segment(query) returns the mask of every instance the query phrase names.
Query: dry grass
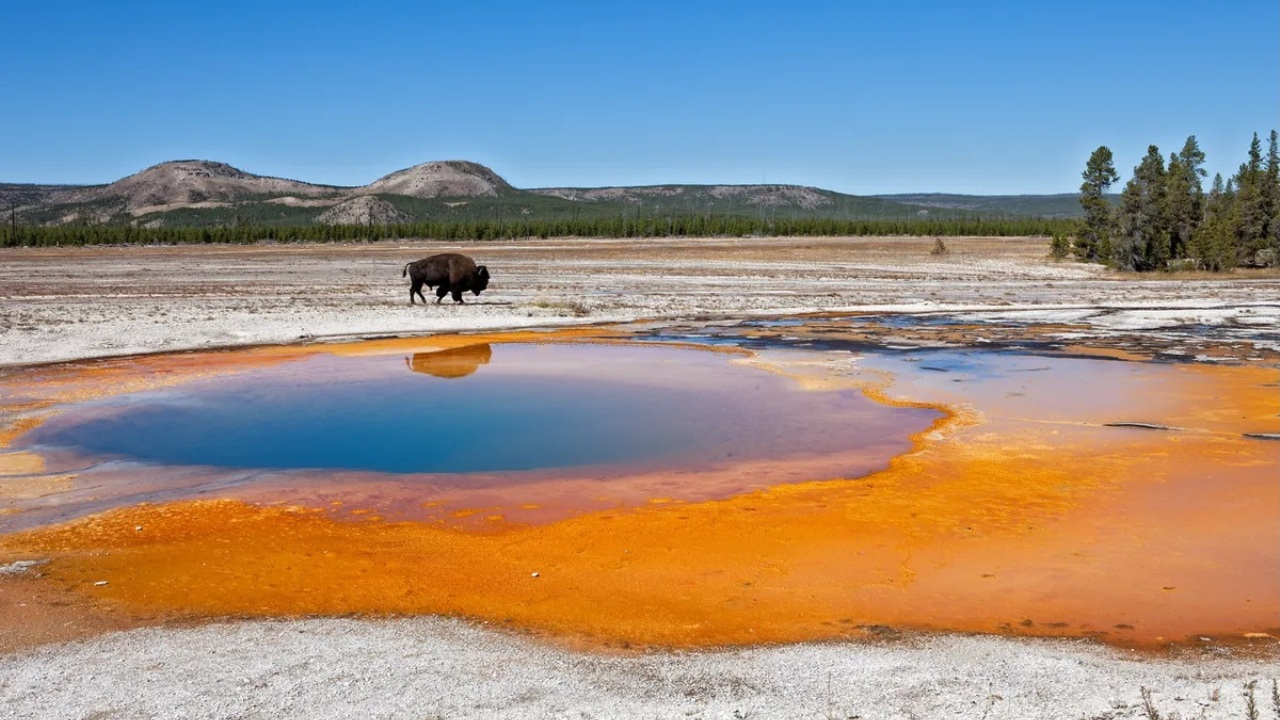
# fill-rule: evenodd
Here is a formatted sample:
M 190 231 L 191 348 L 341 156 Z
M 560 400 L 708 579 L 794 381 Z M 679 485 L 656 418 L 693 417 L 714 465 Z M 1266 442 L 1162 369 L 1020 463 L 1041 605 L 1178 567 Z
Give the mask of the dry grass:
M 536 307 L 543 309 L 556 310 L 558 315 L 581 317 L 589 315 L 591 312 L 590 308 L 583 302 L 576 300 L 557 300 L 546 298 L 537 298 L 530 304 Z
M 1141 687 L 1140 692 L 1142 703 L 1142 712 L 1146 720 L 1181 720 L 1181 716 L 1177 712 L 1166 715 L 1162 714 L 1155 703 L 1151 691 L 1145 687 Z M 1260 720 L 1261 716 L 1256 695 L 1257 681 L 1249 681 L 1243 685 L 1244 715 L 1245 720 Z M 1280 682 L 1272 680 L 1271 698 L 1272 714 L 1276 720 L 1280 720 Z M 1221 699 L 1216 690 L 1209 700 L 1215 703 Z M 1203 708 L 1200 716 L 1204 715 Z

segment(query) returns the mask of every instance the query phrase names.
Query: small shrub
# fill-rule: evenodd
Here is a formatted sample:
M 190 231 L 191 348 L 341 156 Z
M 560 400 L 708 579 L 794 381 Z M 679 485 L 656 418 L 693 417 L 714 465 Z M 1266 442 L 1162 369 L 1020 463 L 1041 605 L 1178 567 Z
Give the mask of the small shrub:
M 1055 260 L 1064 260 L 1070 252 L 1072 244 L 1066 235 L 1056 231 L 1053 235 L 1050 247 L 1051 255 Z
M 1145 687 L 1141 687 L 1140 691 L 1143 704 L 1143 710 L 1147 720 L 1162 720 L 1162 717 L 1155 705 L 1152 698 L 1151 691 Z
M 941 237 L 935 237 L 934 245 L 930 252 L 931 255 L 936 256 L 946 255 L 949 251 Z
M 559 315 L 564 316 L 569 315 L 581 317 L 591 314 L 591 310 L 585 303 L 575 300 L 555 300 L 547 298 L 539 298 L 533 301 L 532 306 L 544 309 L 555 310 Z

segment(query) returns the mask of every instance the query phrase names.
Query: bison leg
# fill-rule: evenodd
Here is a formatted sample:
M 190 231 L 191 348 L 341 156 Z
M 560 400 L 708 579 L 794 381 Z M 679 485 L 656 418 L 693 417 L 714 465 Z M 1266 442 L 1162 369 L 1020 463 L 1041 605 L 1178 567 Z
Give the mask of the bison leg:
M 436 290 L 437 299 L 436 304 L 440 304 L 446 294 L 449 294 L 449 289 L 447 285 L 440 285 Z
M 427 301 L 421 292 L 422 283 L 414 281 L 409 292 L 411 304 L 415 304 L 414 294 L 416 293 L 418 297 L 422 299 L 425 305 Z
M 462 289 L 455 289 L 451 291 L 451 295 L 455 303 L 460 303 L 465 304 L 462 293 Z

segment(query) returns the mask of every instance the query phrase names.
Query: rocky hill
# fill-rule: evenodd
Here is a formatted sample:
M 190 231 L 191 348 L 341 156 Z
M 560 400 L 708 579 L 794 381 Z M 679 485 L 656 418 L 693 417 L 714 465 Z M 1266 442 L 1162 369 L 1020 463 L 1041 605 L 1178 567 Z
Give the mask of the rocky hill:
M 203 203 L 234 203 L 248 199 L 286 196 L 303 197 L 336 197 L 349 189 L 250 174 L 224 163 L 198 160 L 185 160 L 161 163 L 105 186 L 74 189 L 54 194 L 49 199 L 53 203 L 66 204 L 118 201 L 130 213 L 135 215 Z
M 430 199 L 440 197 L 495 197 L 514 188 L 492 170 L 480 164 L 464 161 L 442 161 L 425 163 L 392 173 L 362 188 L 363 194 L 388 194 Z
M 389 202 L 372 196 L 360 196 L 342 202 L 324 211 L 315 218 L 315 222 L 328 225 L 387 225 L 412 222 L 414 217 L 399 210 Z

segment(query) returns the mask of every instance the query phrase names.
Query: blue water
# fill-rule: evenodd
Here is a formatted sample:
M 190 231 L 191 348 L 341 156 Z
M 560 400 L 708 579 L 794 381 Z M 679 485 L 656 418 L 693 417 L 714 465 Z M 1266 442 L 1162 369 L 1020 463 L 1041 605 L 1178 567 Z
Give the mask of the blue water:
M 85 455 L 160 464 L 235 468 L 364 470 L 397 473 L 464 473 L 525 470 L 671 459 L 702 462 L 849 449 L 859 443 L 908 445 L 907 436 L 929 425 L 935 412 L 878 406 L 857 393 L 800 393 L 784 378 L 730 364 L 725 357 L 704 352 L 658 347 L 561 346 L 496 346 L 491 355 L 486 345 L 482 356 L 446 356 L 433 367 L 423 355 L 344 358 L 324 356 L 158 392 L 141 393 L 64 414 L 29 434 L 23 443 Z
M 691 449 L 695 443 L 687 433 L 687 422 L 662 420 L 672 410 L 669 398 L 628 388 L 606 388 L 588 381 L 529 382 L 505 379 L 481 383 L 460 382 L 430 386 L 399 381 L 357 382 L 326 388 L 274 388 L 254 393 L 209 395 L 193 403 L 143 405 L 110 417 L 93 420 L 41 439 L 44 443 L 75 446 L 90 453 L 116 455 L 163 463 L 268 468 L 338 468 L 401 472 L 451 472 L 513 470 L 630 460 Z M 614 412 L 615 406 L 627 406 L 627 413 Z

